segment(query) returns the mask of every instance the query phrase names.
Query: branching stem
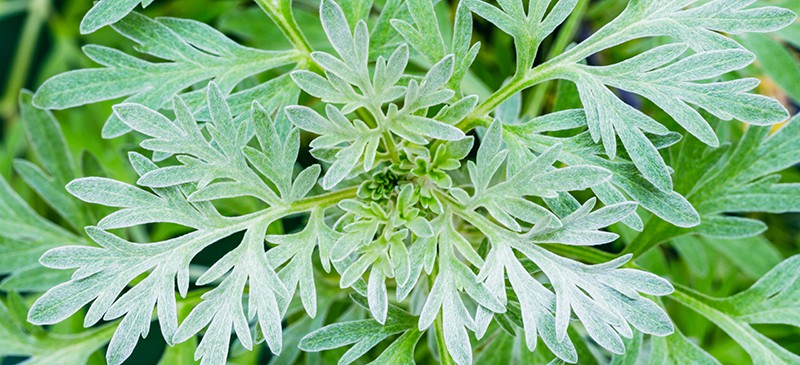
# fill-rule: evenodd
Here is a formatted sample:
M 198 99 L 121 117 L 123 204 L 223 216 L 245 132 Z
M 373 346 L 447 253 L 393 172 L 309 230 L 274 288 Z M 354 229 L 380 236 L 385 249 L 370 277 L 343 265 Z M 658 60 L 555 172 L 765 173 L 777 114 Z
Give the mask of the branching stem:
M 548 51 L 547 60 L 552 59 L 563 53 L 576 36 L 585 13 L 588 8 L 589 0 L 579 0 L 575 7 L 575 9 L 562 26 L 552 45 Z M 544 104 L 544 100 L 548 93 L 552 88 L 552 82 L 544 82 L 536 87 L 525 104 L 526 106 L 522 114 L 534 117 L 539 115 Z
M 517 93 L 545 81 L 554 79 L 561 65 L 559 62 L 547 62 L 532 69 L 522 76 L 516 77 L 504 85 L 475 108 L 472 113 L 459 123 L 456 126 L 466 132 L 478 126 L 488 126 L 491 122 L 489 115 L 494 109 Z

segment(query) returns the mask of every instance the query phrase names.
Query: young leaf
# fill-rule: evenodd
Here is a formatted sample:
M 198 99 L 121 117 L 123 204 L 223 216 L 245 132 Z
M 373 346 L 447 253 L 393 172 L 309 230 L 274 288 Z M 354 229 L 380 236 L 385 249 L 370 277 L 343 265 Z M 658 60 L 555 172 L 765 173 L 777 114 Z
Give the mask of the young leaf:
M 512 0 L 500 2 L 500 9 L 482 0 L 470 0 L 466 2 L 472 11 L 484 18 L 506 33 L 510 34 L 514 39 L 517 61 L 517 75 L 521 75 L 530 69 L 536 56 L 540 43 L 563 22 L 575 7 L 577 0 L 557 0 L 548 14 L 544 15 L 550 7 L 551 0 L 534 2 L 530 2 L 526 13 L 522 0 Z
M 328 105 L 326 109 L 327 118 L 323 117 L 308 107 L 295 106 L 286 109 L 286 113 L 293 124 L 299 128 L 320 135 L 309 145 L 314 149 L 328 149 L 333 148 L 337 150 L 334 159 L 325 174 L 322 185 L 327 190 L 331 189 L 351 174 L 352 170 L 356 168 L 364 155 L 375 155 L 381 135 L 379 130 L 369 128 L 366 124 L 358 120 L 352 123 L 336 107 Z M 371 163 L 363 161 L 365 170 L 372 169 Z M 348 144 L 344 147 L 337 147 L 343 143 Z
M 455 63 L 453 75 L 449 82 L 449 87 L 453 90 L 459 92 L 461 88 L 461 83 L 478 53 L 480 46 L 479 42 L 471 46 L 472 24 L 471 13 L 466 2 L 460 2 L 455 12 L 454 28 L 450 44 L 446 45 L 438 24 L 432 1 L 428 0 L 414 0 L 406 2 L 416 27 L 401 19 L 392 19 L 391 24 L 409 45 L 424 56 L 431 63 L 437 62 L 449 54 L 453 54 Z

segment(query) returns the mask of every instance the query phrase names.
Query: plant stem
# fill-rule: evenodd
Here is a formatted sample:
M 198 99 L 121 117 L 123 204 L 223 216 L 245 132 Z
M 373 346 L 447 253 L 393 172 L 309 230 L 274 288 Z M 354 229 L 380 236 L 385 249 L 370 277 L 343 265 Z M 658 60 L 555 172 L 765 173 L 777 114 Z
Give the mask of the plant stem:
M 320 69 L 318 65 L 311 59 L 310 55 L 313 50 L 294 18 L 291 6 L 292 0 L 280 0 L 277 5 L 273 0 L 254 0 L 257 4 L 274 22 L 296 50 L 300 51 L 303 54 L 309 68 L 316 69 Z
M 750 326 L 732 318 L 726 311 L 727 306 L 724 300 L 711 297 L 679 284 L 674 284 L 675 290 L 669 297 L 691 309 L 706 318 L 712 322 L 725 332 L 739 344 L 758 344 L 761 342 L 759 338 L 760 334 L 752 329 Z M 745 350 L 749 352 L 753 350 L 745 347 Z
M 194 240 L 181 242 L 165 251 L 173 250 L 182 245 L 189 244 L 196 242 L 203 242 L 203 248 L 217 241 L 234 233 L 250 229 L 259 224 L 269 223 L 281 218 L 291 215 L 305 212 L 316 209 L 324 209 L 332 206 L 345 199 L 356 197 L 357 187 L 352 187 L 314 196 L 299 200 L 288 205 L 276 206 L 242 216 L 232 218 L 224 224 L 213 228 L 204 230 L 201 236 L 196 237 Z M 157 259 L 159 256 L 152 256 Z
M 677 237 L 686 232 L 685 230 L 676 227 L 657 217 L 652 217 L 647 223 L 644 229 L 624 248 L 623 254 L 632 253 L 636 259 L 662 243 L 668 241 L 673 238 Z
M 294 48 L 308 54 L 312 52 L 310 45 L 300 29 L 294 18 L 291 7 L 291 1 L 282 0 L 277 5 L 269 0 L 254 0 L 259 6 L 276 24 L 282 32 L 292 44 Z
M 225 226 L 226 235 L 237 232 L 261 221 L 272 221 L 290 215 L 306 212 L 318 208 L 327 208 L 335 205 L 345 199 L 354 198 L 359 187 L 350 187 L 298 200 L 288 205 L 279 205 L 238 217 L 232 219 L 232 223 Z
M 523 74 L 524 75 L 515 77 L 496 91 L 485 100 L 479 104 L 477 108 L 465 120 L 474 119 L 479 119 L 489 114 L 503 102 L 511 97 L 518 92 L 524 89 L 527 79 L 527 75 Z
M 547 60 L 553 59 L 565 50 L 575 37 L 585 13 L 588 8 L 588 0 L 579 0 L 570 16 L 563 24 L 554 42 L 547 55 Z M 523 111 L 523 115 L 528 115 L 534 117 L 539 115 L 543 106 L 544 99 L 552 87 L 552 82 L 544 82 L 536 87 L 528 101 L 526 109 Z
M 396 144 L 390 132 L 388 131 L 383 131 L 384 136 L 383 140 L 386 145 L 387 152 L 393 163 L 400 164 L 400 158 L 397 152 Z
M 443 326 L 442 311 L 440 310 L 436 318 L 434 323 L 436 336 L 436 341 L 440 363 L 443 365 L 450 365 L 455 363 L 447 350 L 444 338 L 443 331 Z M 435 281 L 436 275 L 436 268 L 434 271 L 428 278 L 429 283 L 429 287 L 433 287 Z
M 540 83 L 555 78 L 556 74 L 560 67 L 560 63 L 549 61 L 532 69 L 521 76 L 516 77 L 496 91 L 485 100 L 468 116 L 455 126 L 466 132 L 477 126 L 488 126 L 491 122 L 490 113 L 502 103 L 517 93 L 523 90 Z
M 582 246 L 577 246 L 562 244 L 540 244 L 538 245 L 560 256 L 567 257 L 591 264 L 598 264 L 610 261 L 618 257 L 619 255 L 608 253 L 592 247 Z
M 607 24 L 587 39 L 544 63 L 533 68 L 522 76 L 516 76 L 508 83 L 499 89 L 485 100 L 466 118 L 456 125 L 464 131 L 468 131 L 475 127 L 488 125 L 491 121 L 489 114 L 500 104 L 518 92 L 543 82 L 558 78 L 557 73 L 562 66 L 573 64 L 595 53 L 636 38 L 631 31 L 642 24 L 644 20 L 625 12 L 608 24 Z
M 369 99 L 373 100 L 372 104 L 367 105 L 365 109 L 374 117 L 374 126 L 383 130 L 383 140 L 387 153 L 394 164 L 400 164 L 400 158 L 397 152 L 397 147 L 390 131 L 387 129 L 388 119 L 381 108 L 381 104 L 378 102 L 373 102 L 378 99 L 371 97 L 375 95 L 375 91 L 369 80 L 365 80 L 364 85 L 365 95 L 369 95 Z M 361 112 L 363 109 L 359 109 Z
M 708 309 L 712 309 L 707 302 L 715 299 L 714 298 L 708 297 L 689 288 L 687 288 L 679 284 L 673 284 L 676 290 L 669 297 L 704 316 L 708 313 Z
M 318 207 L 323 208 L 332 206 L 343 200 L 355 197 L 358 187 L 351 187 L 302 199 L 295 202 L 287 210 L 289 214 L 299 213 L 311 210 Z
M 449 365 L 454 363 L 446 347 L 445 341 L 444 341 L 442 317 L 441 312 L 440 312 L 435 321 L 435 327 L 437 344 L 440 361 L 441 365 Z

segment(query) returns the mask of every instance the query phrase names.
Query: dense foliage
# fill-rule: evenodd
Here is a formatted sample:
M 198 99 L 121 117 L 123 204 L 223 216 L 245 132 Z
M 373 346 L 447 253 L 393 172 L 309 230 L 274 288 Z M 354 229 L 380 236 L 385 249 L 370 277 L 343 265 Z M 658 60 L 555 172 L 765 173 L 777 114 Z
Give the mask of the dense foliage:
M 19 89 L 27 81 L 11 76 L 5 100 L 4 177 L 0 175 L 0 290 L 0 358 L 34 364 L 149 363 L 155 336 L 165 343 L 161 364 L 414 363 L 594 363 L 631 364 L 800 364 L 800 256 L 788 213 L 800 211 L 800 180 L 793 166 L 800 162 L 800 117 L 791 117 L 800 99 L 800 68 L 796 52 L 800 37 L 796 1 L 718 0 L 463 0 L 459 1 L 271 0 L 213 2 L 199 10 L 197 1 L 108 0 L 53 9 L 48 0 L 17 0 L 0 4 L 0 16 L 28 9 L 26 24 L 13 73 L 29 69 L 39 26 L 51 22 L 55 38 L 33 92 Z

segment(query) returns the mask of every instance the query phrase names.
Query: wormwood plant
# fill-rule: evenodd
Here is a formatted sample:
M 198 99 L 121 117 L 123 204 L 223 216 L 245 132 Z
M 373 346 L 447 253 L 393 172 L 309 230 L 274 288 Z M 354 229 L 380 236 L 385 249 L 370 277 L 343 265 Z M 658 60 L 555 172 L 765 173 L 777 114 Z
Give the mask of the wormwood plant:
M 19 159 L 15 170 L 66 222 L 63 228 L 41 217 L 0 179 L 0 223 L 5 247 L 28 247 L 3 265 L 5 288 L 45 292 L 30 306 L 14 291 L 0 308 L 0 354 L 31 356 L 34 363 L 83 363 L 108 341 L 106 361 L 120 365 L 156 322 L 169 347 L 163 363 L 197 360 L 204 364 L 223 364 L 265 344 L 274 363 L 294 363 L 304 350 L 307 362 L 324 361 L 312 353 L 351 346 L 334 353 L 340 365 L 364 360 L 379 364 L 440 363 L 489 363 L 590 362 L 679 364 L 719 362 L 677 330 L 664 307 L 666 296 L 715 323 L 759 364 L 799 364 L 800 357 L 753 329 L 749 324 L 777 323 L 800 326 L 800 257 L 790 257 L 764 275 L 749 289 L 726 298 L 712 298 L 647 271 L 633 262 L 662 243 L 690 239 L 748 238 L 762 233 L 767 225 L 742 213 L 800 211 L 800 185 L 780 182 L 779 172 L 800 162 L 800 121 L 790 121 L 772 136 L 769 127 L 791 117 L 779 101 L 752 91 L 760 81 L 740 74 L 756 57 L 739 43 L 742 34 L 774 32 L 796 21 L 792 11 L 747 0 L 630 0 L 620 14 L 583 40 L 571 43 L 588 1 L 461 0 L 448 15 L 445 5 L 429 0 L 321 1 L 318 16 L 329 44 L 315 51 L 294 17 L 291 0 L 255 0 L 294 47 L 287 50 L 263 50 L 240 45 L 207 24 L 187 19 L 149 18 L 132 10 L 153 0 L 99 1 L 86 15 L 79 30 L 87 34 L 108 25 L 135 44 L 142 58 L 106 46 L 86 45 L 83 52 L 102 67 L 65 72 L 46 81 L 35 94 L 22 93 L 20 105 L 32 148 L 42 166 Z M 137 178 L 135 184 L 76 169 L 52 114 L 42 109 L 61 109 L 121 98 L 103 127 L 103 137 L 114 139 L 134 130 L 139 146 L 127 154 Z M 492 25 L 513 38 L 516 66 L 504 84 L 492 92 L 481 91 L 471 68 L 482 47 L 472 36 L 475 21 Z M 556 79 L 560 88 L 574 87 L 575 105 L 540 115 L 535 109 Z M 37 326 L 62 323 L 78 313 L 87 331 L 67 336 L 52 334 Z M 605 62 L 599 55 L 622 44 L 650 38 L 624 59 Z M 204 267 L 195 258 L 212 245 L 233 240 L 238 244 Z M 745 133 L 731 135 L 731 119 L 749 124 Z M 591 247 L 615 242 L 624 233 L 624 249 Z M 77 203 L 65 191 L 84 202 L 117 209 L 109 210 Z M 654 106 L 648 114 L 630 100 Z M 17 320 L 27 310 L 27 323 Z

